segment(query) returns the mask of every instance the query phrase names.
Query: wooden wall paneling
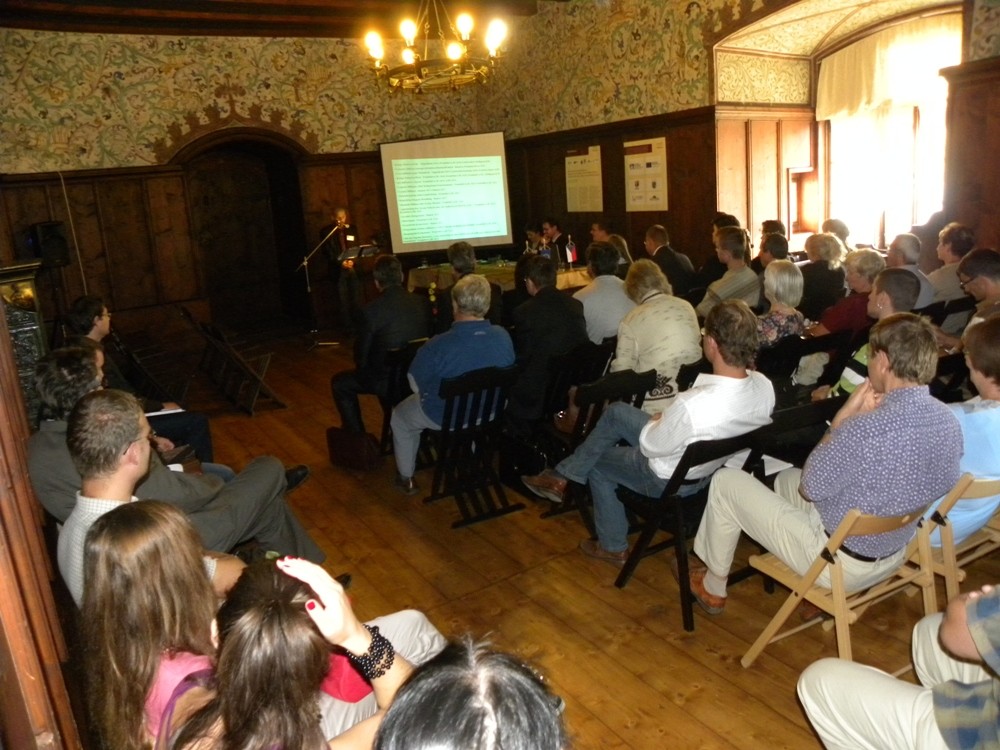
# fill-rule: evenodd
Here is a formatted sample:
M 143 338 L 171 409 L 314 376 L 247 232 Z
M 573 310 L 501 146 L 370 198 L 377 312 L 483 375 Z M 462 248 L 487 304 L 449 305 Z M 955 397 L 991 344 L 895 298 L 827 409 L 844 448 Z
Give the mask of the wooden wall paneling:
M 717 194 L 715 124 L 710 116 L 700 122 L 688 123 L 669 130 L 667 137 L 669 208 L 666 219 L 666 225 L 674 248 L 686 253 L 697 267 L 706 261 L 714 251 L 711 239 L 711 221 L 716 212 Z
M 9 748 L 78 748 L 80 744 L 59 664 L 67 655 L 49 583 L 53 572 L 41 535 L 41 512 L 29 485 L 25 444 L 29 433 L 6 320 L 0 320 L 0 479 L 3 497 L 0 509 L 0 608 L 0 666 L 0 704 L 3 720 L 0 724 L 0 736 Z
M 750 232 L 752 237 L 758 234 L 757 230 L 763 220 L 780 217 L 779 160 L 778 120 L 753 120 L 749 121 L 750 207 L 745 225 Z
M 15 255 L 24 253 L 26 249 L 25 244 L 25 233 L 32 224 L 51 220 L 50 202 L 44 184 L 30 184 L 32 185 L 14 186 L 4 191 L 4 206 L 9 228 L 14 243 Z
M 108 260 L 110 283 L 110 295 L 109 306 L 112 310 L 153 305 L 159 301 L 158 284 L 153 260 L 144 184 L 141 178 L 102 180 L 94 184 L 99 207 L 103 240 Z
M 357 224 L 360 234 L 357 241 L 368 245 L 377 234 L 383 244 L 388 245 L 390 241 L 388 223 L 385 205 L 385 192 L 381 164 L 376 154 L 370 163 L 355 163 L 347 166 L 346 171 L 348 197 L 346 203 L 350 210 L 352 218 Z
M 748 139 L 746 119 L 720 119 L 716 124 L 717 174 L 717 205 L 719 211 L 735 215 L 742 223 L 747 221 L 749 184 L 748 163 Z
M 66 181 L 66 197 L 63 196 L 62 187 L 58 181 L 48 185 L 49 196 L 55 220 L 63 221 L 70 250 L 70 264 L 59 271 L 67 305 L 85 293 L 111 298 L 110 273 L 103 238 L 93 178 L 82 181 Z M 68 197 L 70 211 L 65 210 Z M 68 214 L 72 213 L 72 223 Z
M 4 187 L 0 187 L 0 264 L 5 265 L 9 265 L 13 264 L 15 257 L 15 250 L 14 239 L 6 208 L 6 195 L 10 188 Z
M 949 82 L 945 183 L 945 215 L 948 220 L 961 222 L 974 229 L 979 247 L 1000 247 L 1000 58 L 989 58 L 946 69 L 942 72 Z
M 590 240 L 590 223 L 602 217 L 610 221 L 626 239 L 634 257 L 643 257 L 643 241 L 646 228 L 655 223 L 665 224 L 673 244 L 686 252 L 706 244 L 706 228 L 715 212 L 716 189 L 713 109 L 706 108 L 681 115 L 666 115 L 516 140 L 508 142 L 508 175 L 517 248 L 523 244 L 522 228 L 529 219 L 540 222 L 548 215 L 561 219 L 563 231 L 572 235 L 579 249 L 584 249 Z M 667 142 L 669 211 L 626 213 L 624 189 L 624 142 L 663 136 Z M 568 149 L 580 149 L 596 145 L 601 147 L 604 212 L 566 213 L 565 158 Z
M 160 301 L 165 303 L 183 301 L 202 296 L 204 287 L 201 267 L 191 242 L 185 187 L 182 175 L 178 174 L 150 177 L 144 181 L 147 197 L 153 245 L 153 264 L 161 291 Z

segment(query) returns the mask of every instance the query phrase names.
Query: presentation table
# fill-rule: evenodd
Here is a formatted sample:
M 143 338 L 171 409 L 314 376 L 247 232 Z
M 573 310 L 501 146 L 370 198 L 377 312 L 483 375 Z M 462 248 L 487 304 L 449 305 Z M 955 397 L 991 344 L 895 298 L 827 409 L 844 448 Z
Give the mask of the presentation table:
M 452 286 L 454 279 L 451 265 L 446 263 L 437 266 L 421 267 L 410 269 L 408 273 L 407 288 L 412 291 L 418 288 L 429 288 L 433 282 L 439 289 Z M 514 263 L 498 264 L 477 263 L 476 272 L 484 276 L 492 283 L 498 284 L 504 292 L 514 288 Z M 585 286 L 592 280 L 585 267 L 559 270 L 557 280 L 557 288 L 566 289 Z

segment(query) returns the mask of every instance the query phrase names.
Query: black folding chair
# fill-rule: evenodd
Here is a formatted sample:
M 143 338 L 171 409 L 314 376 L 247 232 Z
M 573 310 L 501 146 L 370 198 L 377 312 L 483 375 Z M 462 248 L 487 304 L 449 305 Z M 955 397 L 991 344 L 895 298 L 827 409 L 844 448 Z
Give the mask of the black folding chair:
M 436 450 L 437 456 L 430 495 L 423 500 L 427 503 L 449 497 L 455 498 L 461 518 L 452 524 L 454 529 L 523 509 L 523 503 L 510 504 L 493 465 L 508 393 L 518 374 L 517 367 L 506 368 L 484 368 L 442 381 L 439 393 L 446 403 L 440 431 L 426 431 Z

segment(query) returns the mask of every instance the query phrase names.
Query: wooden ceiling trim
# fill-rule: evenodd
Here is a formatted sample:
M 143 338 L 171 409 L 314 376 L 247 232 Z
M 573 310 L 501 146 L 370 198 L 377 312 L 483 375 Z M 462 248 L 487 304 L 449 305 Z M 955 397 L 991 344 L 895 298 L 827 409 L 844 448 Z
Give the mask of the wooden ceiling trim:
M 414 12 L 417 4 L 387 0 L 197 0 L 139 0 L 97 0 L 78 2 L 67 0 L 5 0 L 0 15 L 0 26 L 57 31 L 194 35 L 251 36 L 295 36 L 361 38 L 369 28 L 377 28 L 388 36 L 397 35 L 396 20 Z M 463 7 L 478 16 L 532 15 L 537 12 L 537 0 L 504 0 L 500 2 L 478 2 L 466 0 Z

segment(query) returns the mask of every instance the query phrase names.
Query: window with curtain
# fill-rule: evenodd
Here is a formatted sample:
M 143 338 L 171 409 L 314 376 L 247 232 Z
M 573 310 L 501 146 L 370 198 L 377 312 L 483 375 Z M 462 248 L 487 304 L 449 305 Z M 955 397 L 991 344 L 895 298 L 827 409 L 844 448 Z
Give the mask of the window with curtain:
M 926 221 L 942 208 L 946 127 L 947 83 L 939 74 L 940 69 L 961 63 L 962 25 L 960 12 L 909 21 L 873 34 L 821 60 L 817 96 L 817 119 L 830 121 L 830 216 L 844 220 L 851 230 L 851 242 L 878 244 L 881 238 L 890 238 Z

